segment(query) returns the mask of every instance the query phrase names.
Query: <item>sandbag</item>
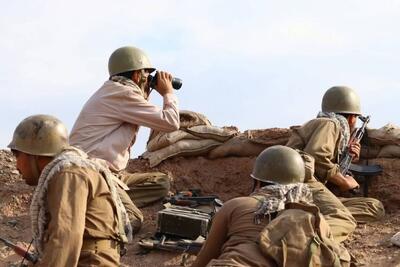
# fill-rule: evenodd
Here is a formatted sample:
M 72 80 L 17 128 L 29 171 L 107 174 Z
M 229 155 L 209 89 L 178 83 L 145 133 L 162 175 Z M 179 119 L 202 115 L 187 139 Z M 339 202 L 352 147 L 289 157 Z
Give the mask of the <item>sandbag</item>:
M 226 142 L 210 151 L 208 154 L 208 158 L 213 159 L 217 158 L 221 158 L 230 156 L 247 157 L 257 156 L 268 146 L 266 145 L 252 142 L 248 138 L 243 135 L 239 135 L 232 138 Z
M 370 143 L 378 145 L 400 145 L 400 127 L 390 123 L 378 129 L 367 129 L 367 132 Z
M 377 158 L 400 158 L 400 146 L 398 145 L 387 145 L 382 147 L 378 155 L 377 154 Z
M 268 129 L 258 129 L 248 130 L 244 132 L 244 135 L 252 142 L 269 146 L 276 145 L 285 145 L 289 139 L 290 136 L 292 131 L 290 129 L 282 128 L 272 128 Z
M 183 130 L 189 127 L 191 127 L 201 125 L 211 125 L 211 122 L 207 119 L 205 115 L 196 112 L 185 110 L 181 110 L 179 111 L 180 119 L 180 130 Z M 149 144 L 151 140 L 155 138 L 161 134 L 165 134 L 162 132 L 151 129 L 147 143 Z
M 159 132 L 155 135 L 153 136 L 151 140 L 148 141 L 146 148 L 147 151 L 152 152 L 166 147 L 179 141 L 183 139 L 193 139 L 195 140 L 202 139 L 188 132 L 182 130 L 178 130 L 169 133 Z
M 228 140 L 234 136 L 238 133 L 237 130 L 223 128 L 209 125 L 198 125 L 200 126 L 195 126 L 187 128 L 186 131 L 196 137 L 204 139 L 212 139 L 217 141 L 224 142 Z
M 186 128 L 201 125 L 211 125 L 211 123 L 206 117 L 206 116 L 200 113 L 195 112 L 186 110 L 180 110 L 180 127 L 182 128 Z
M 147 151 L 140 156 L 149 160 L 149 166 L 153 167 L 157 165 L 166 159 L 176 156 L 198 156 L 207 154 L 209 150 L 216 146 L 220 145 L 222 143 L 215 140 L 210 139 L 198 140 L 186 139 L 182 139 L 176 143 L 156 151 L 151 152 Z

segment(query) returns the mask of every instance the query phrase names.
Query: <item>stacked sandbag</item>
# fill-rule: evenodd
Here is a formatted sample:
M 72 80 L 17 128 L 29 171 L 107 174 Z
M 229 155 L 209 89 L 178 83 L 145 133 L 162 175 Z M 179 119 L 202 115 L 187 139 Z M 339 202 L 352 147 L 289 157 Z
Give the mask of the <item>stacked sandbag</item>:
M 234 136 L 238 133 L 237 127 L 220 127 L 212 126 L 209 120 L 202 114 L 191 111 L 184 111 L 180 111 L 180 129 L 176 131 L 168 133 L 152 131 L 147 144 L 147 150 L 141 157 L 149 160 L 150 167 L 154 167 L 166 159 L 176 156 L 196 156 L 205 155 L 213 148 L 220 145 Z
M 208 157 L 212 159 L 226 157 L 230 156 L 245 157 L 251 157 L 256 156 L 266 148 L 270 146 L 277 145 L 285 145 L 287 142 L 291 134 L 291 129 L 281 128 L 269 128 L 271 129 L 248 130 L 243 133 L 239 133 L 238 135 L 219 146 L 215 148 L 209 152 Z
M 390 123 L 378 129 L 367 129 L 367 146 L 362 147 L 361 157 L 369 159 L 374 158 L 400 158 L 400 127 Z

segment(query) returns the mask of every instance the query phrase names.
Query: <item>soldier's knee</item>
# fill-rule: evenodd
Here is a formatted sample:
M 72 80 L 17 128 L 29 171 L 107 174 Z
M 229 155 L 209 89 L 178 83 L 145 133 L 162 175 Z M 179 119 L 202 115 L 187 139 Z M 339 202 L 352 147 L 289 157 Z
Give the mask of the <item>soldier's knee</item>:
M 385 214 L 385 209 L 382 203 L 382 202 L 377 199 L 371 198 L 367 198 L 366 200 L 368 204 L 371 213 L 372 213 L 376 220 L 379 220 L 383 218 Z
M 170 189 L 171 180 L 169 176 L 170 175 L 165 174 L 165 175 L 158 177 L 157 178 L 154 182 L 155 182 L 163 188 L 163 189 L 168 190 Z
M 138 218 L 132 217 L 134 218 L 130 218 L 130 221 L 132 229 L 132 234 L 136 234 L 141 229 L 143 221 L 141 220 L 136 219 Z

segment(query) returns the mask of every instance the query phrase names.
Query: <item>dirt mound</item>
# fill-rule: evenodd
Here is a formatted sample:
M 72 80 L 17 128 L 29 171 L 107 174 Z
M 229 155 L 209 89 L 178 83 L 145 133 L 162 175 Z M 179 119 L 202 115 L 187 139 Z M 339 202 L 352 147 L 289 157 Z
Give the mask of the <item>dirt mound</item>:
M 150 168 L 148 162 L 142 159 L 135 159 L 130 161 L 127 170 L 131 172 L 139 172 L 160 171 L 168 173 L 173 177 L 172 191 L 176 191 L 194 188 L 200 188 L 204 194 L 217 194 L 225 201 L 234 197 L 248 195 L 251 190 L 251 182 L 249 178 L 255 157 L 228 157 L 213 159 L 209 159 L 205 157 L 177 157 L 165 161 L 154 168 Z M 390 237 L 400 230 L 400 212 L 399 208 L 400 198 L 399 193 L 400 159 L 381 159 L 371 159 L 369 163 L 380 164 L 384 169 L 383 174 L 372 179 L 370 189 L 370 196 L 378 198 L 383 202 L 387 210 L 387 214 L 383 221 L 359 226 L 351 237 L 345 244 L 356 258 L 367 266 L 394 266 L 400 263 L 400 250 L 389 242 Z M 19 175 L 15 168 L 15 161 L 10 152 L 0 150 L 0 232 L 2 236 L 20 244 L 27 246 L 30 241 L 29 205 L 32 194 L 32 188 L 26 185 Z M 136 243 L 142 238 L 151 236 L 154 232 L 156 224 L 157 211 L 161 209 L 161 203 L 142 209 L 145 217 L 145 222 L 140 232 L 136 235 L 133 244 L 129 245 L 127 255 L 122 258 L 123 266 L 141 266 L 145 267 L 162 266 L 179 266 L 182 258 L 182 254 L 159 251 L 152 251 L 147 253 L 140 249 Z M 0 243 L 0 266 L 6 266 L 21 259 Z M 276 140 L 282 141 L 281 138 L 287 138 L 286 134 L 277 136 Z M 191 256 L 186 260 L 190 264 L 196 256 Z M 253 136 L 259 137 L 260 132 L 253 132 Z

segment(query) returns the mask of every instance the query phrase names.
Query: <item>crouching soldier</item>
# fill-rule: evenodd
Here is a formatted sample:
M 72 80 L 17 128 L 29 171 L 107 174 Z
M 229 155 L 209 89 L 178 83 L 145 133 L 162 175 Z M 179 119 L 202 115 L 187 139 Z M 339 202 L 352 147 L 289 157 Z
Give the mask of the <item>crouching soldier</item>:
M 15 129 L 12 141 L 8 146 L 16 157 L 17 168 L 28 185 L 36 186 L 33 196 L 30 210 L 32 231 L 35 248 L 40 260 L 34 266 L 120 266 L 120 245 L 128 240 L 131 233 L 129 220 L 117 192 L 113 181 L 113 177 L 106 164 L 99 160 L 89 159 L 87 155 L 79 149 L 69 146 L 68 141 L 68 134 L 64 125 L 57 118 L 47 115 L 34 115 L 23 120 Z
M 357 142 L 351 142 L 351 134 L 354 130 L 356 125 L 357 117 L 361 115 L 359 97 L 353 89 L 343 86 L 335 86 L 326 91 L 322 100 L 322 110 L 316 118 L 307 122 L 298 129 L 294 129 L 293 133 L 286 146 L 301 150 L 314 157 L 315 161 L 315 177 L 323 184 L 329 183 L 343 191 L 347 191 L 359 187 L 357 181 L 350 175 L 343 175 L 340 170 L 339 161 L 347 146 L 354 159 L 358 159 L 360 154 L 360 144 Z M 360 223 L 368 222 L 380 219 L 384 214 L 384 208 L 381 202 L 373 198 L 356 197 L 352 198 L 340 198 L 345 207 L 349 210 L 355 219 Z M 321 193 L 319 200 L 324 201 L 328 198 L 333 198 L 332 194 L 326 195 Z M 317 201 L 315 204 L 321 208 L 321 210 L 325 209 L 324 203 Z M 331 206 L 331 211 L 338 208 Z
M 258 243 L 261 231 L 277 216 L 278 212 L 283 210 L 287 202 L 312 203 L 312 194 L 307 185 L 303 183 L 305 175 L 305 167 L 301 155 L 292 149 L 282 146 L 275 146 L 265 149 L 257 158 L 251 176 L 254 182 L 253 193 L 248 197 L 240 197 L 227 201 L 213 219 L 213 223 L 206 241 L 192 266 L 196 267 L 203 266 L 257 266 L 261 267 L 276 266 L 275 260 L 262 254 Z

